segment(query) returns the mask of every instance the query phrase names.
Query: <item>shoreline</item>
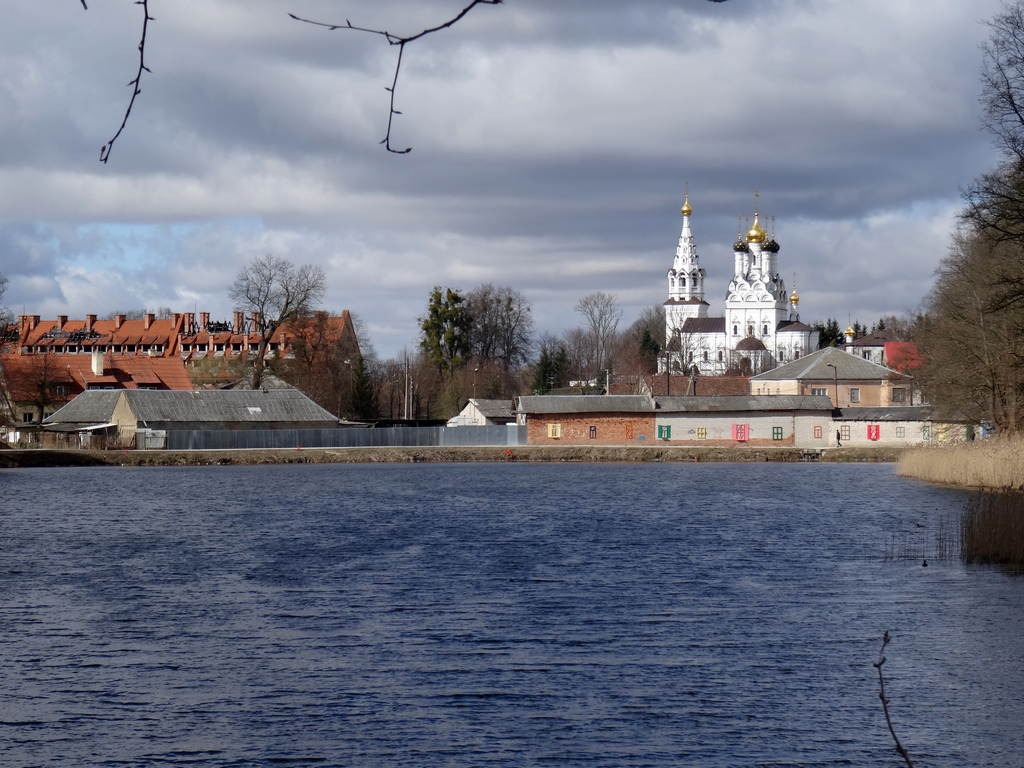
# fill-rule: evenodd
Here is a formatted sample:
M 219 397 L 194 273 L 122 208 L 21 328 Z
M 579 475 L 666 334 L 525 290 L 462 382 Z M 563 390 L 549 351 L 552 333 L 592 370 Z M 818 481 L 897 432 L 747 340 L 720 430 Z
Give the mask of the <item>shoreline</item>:
M 880 447 L 847 448 L 812 451 L 790 448 L 770 448 L 667 446 L 483 446 L 474 447 L 403 447 L 314 448 L 180 451 L 146 450 L 101 451 L 95 450 L 16 449 L 0 450 L 0 468 L 95 466 L 180 466 L 353 463 L 456 463 L 475 462 L 496 463 L 519 462 L 592 463 L 609 462 L 642 463 L 760 462 L 803 463 L 897 462 L 903 449 Z

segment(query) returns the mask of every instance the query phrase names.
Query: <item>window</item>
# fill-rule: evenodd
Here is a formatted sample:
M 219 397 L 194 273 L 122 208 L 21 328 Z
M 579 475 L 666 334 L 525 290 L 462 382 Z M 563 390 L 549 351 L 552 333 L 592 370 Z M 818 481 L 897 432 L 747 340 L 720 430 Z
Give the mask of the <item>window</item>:
M 851 387 L 849 390 L 849 401 L 852 403 L 860 403 L 860 389 Z
M 709 354 L 707 350 L 706 349 L 703 353 L 703 360 L 704 362 L 708 362 L 709 358 Z
M 55 388 L 55 393 L 57 397 L 66 397 L 68 394 L 68 389 L 67 385 L 63 384 L 58 384 Z
M 550 438 L 557 439 L 561 437 L 561 425 L 558 423 L 549 423 L 547 426 L 547 436 Z
M 588 431 L 589 439 L 597 439 L 597 425 L 590 425 Z
M 783 440 L 783 427 L 779 426 L 773 426 L 772 431 L 772 440 Z
M 823 439 L 823 428 L 820 424 L 813 427 L 813 437 L 816 439 Z
M 26 423 L 32 422 L 34 418 L 34 414 L 31 412 L 23 412 L 22 417 L 23 415 L 22 421 Z
M 658 439 L 662 439 L 667 440 L 671 438 L 671 425 L 659 425 L 657 428 L 657 435 Z
M 921 429 L 922 439 L 927 441 L 931 439 L 931 429 L 930 425 L 922 425 Z
M 850 425 L 842 425 L 839 430 L 840 434 L 841 440 L 850 440 Z
M 723 361 L 723 351 L 719 350 L 717 354 L 718 363 Z
M 704 427 L 698 427 L 696 430 L 696 437 L 699 439 L 707 439 L 707 429 Z
M 828 389 L 825 387 L 812 387 L 810 392 L 812 396 L 828 396 Z
M 745 424 L 732 424 L 732 438 L 738 442 L 745 442 L 749 440 L 749 425 Z
M 734 323 L 733 328 L 733 334 L 734 336 L 738 336 L 738 325 Z
M 906 388 L 893 388 L 892 391 L 892 399 L 891 397 L 893 403 L 906 403 Z
M 880 438 L 880 425 L 876 424 L 868 424 L 867 427 L 867 439 L 873 441 L 878 441 Z
M 626 424 L 624 427 L 624 436 L 626 440 L 630 440 L 634 439 L 634 429 L 632 424 Z
M 763 336 L 767 336 L 769 332 L 768 330 L 768 326 L 767 324 L 763 324 L 762 330 L 762 334 Z
M 900 439 L 905 438 L 906 434 L 906 430 L 905 426 L 900 425 L 895 427 L 895 436 Z

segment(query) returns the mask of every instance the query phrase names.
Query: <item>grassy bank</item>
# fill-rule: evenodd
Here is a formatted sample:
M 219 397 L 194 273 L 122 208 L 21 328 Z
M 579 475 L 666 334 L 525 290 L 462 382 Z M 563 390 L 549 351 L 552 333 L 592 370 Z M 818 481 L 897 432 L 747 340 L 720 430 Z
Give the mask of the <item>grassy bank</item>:
M 940 484 L 992 490 L 1024 490 L 1024 438 L 1015 437 L 1011 438 L 995 438 L 957 445 L 913 448 L 905 450 L 899 458 L 898 471 L 900 475 Z
M 811 461 L 834 462 L 895 462 L 899 453 L 896 449 L 876 448 L 849 448 L 812 452 L 789 448 L 712 448 L 660 446 L 599 446 L 427 447 L 327 448 L 264 450 L 188 451 L 99 451 L 0 450 L 0 467 L 79 466 L 174 466 L 296 463 L 451 462 L 793 462 Z

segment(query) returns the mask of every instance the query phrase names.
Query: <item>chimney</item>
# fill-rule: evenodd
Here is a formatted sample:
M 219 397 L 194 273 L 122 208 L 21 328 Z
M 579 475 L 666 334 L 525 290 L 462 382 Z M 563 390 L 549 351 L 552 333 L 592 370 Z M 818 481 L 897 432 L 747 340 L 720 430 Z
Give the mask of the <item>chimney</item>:
M 244 330 L 244 312 L 237 310 L 235 310 L 233 314 L 233 325 L 232 332 L 235 334 L 241 334 Z
M 194 326 L 194 313 L 188 312 L 185 316 L 183 333 L 186 335 L 191 335 L 195 334 L 196 330 Z
M 150 329 L 155 318 L 154 314 L 149 312 L 145 312 L 143 317 L 144 325 L 144 330 Z
M 126 319 L 126 314 L 116 314 L 114 320 L 114 329 L 118 331 L 124 323 Z
M 58 315 L 58 329 L 63 329 L 64 325 L 67 323 L 68 317 L 67 315 Z
M 104 354 L 102 350 L 97 348 L 94 348 L 91 353 L 91 365 L 92 373 L 97 376 L 102 376 L 104 371 Z
M 261 333 L 262 318 L 262 314 L 258 312 L 253 312 L 252 314 L 253 330 L 257 335 Z
M 201 329 L 206 330 L 209 324 L 209 312 L 200 312 L 200 325 Z
M 93 329 L 93 326 L 97 318 L 97 314 L 87 314 L 85 320 L 85 330 L 90 333 Z

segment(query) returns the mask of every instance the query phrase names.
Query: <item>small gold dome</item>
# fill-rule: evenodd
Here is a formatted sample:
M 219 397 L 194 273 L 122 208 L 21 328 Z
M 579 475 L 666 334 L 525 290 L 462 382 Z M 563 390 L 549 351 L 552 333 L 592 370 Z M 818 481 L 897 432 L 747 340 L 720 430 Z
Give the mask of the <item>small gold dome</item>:
M 763 243 L 766 238 L 765 230 L 761 226 L 758 219 L 758 212 L 755 211 L 753 224 L 747 234 L 746 238 L 748 243 Z
M 681 214 L 684 216 L 689 216 L 692 212 L 692 208 L 688 200 L 688 193 L 684 197 L 684 201 L 681 210 Z
M 852 326 L 848 326 L 844 332 L 845 335 L 850 336 L 855 336 L 855 330 Z
M 791 304 L 796 305 L 799 303 L 800 297 L 795 289 L 790 296 L 789 300 Z

